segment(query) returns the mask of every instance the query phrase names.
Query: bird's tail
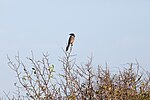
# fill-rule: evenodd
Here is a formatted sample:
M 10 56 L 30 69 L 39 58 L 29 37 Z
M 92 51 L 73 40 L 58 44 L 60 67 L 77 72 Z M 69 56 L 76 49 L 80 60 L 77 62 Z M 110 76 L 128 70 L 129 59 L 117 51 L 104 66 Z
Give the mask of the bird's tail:
M 68 44 L 66 48 L 66 51 L 68 51 L 70 44 Z

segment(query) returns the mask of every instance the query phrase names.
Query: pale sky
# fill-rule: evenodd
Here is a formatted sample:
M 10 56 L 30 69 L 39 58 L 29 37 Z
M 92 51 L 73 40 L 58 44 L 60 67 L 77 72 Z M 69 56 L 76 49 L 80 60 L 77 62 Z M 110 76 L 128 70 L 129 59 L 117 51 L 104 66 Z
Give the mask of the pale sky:
M 34 52 L 37 59 L 41 59 L 40 58 L 42 54 L 48 52 L 50 56 L 50 62 L 55 65 L 55 68 L 58 69 L 61 67 L 61 63 L 57 60 L 63 55 L 62 47 L 64 50 L 68 39 L 68 35 L 71 31 L 76 33 L 76 38 L 73 49 L 73 53 L 76 54 L 76 59 L 78 64 L 81 64 L 87 62 L 87 57 L 93 54 L 93 63 L 96 65 L 100 64 L 105 66 L 106 61 L 111 69 L 115 69 L 123 64 L 134 62 L 136 58 L 139 61 L 140 65 L 147 70 L 150 70 L 150 9 L 150 0 L 0 0 L 0 64 L 1 68 L 0 73 L 0 96 L 4 96 L 3 91 L 12 91 L 14 88 L 13 84 L 16 81 L 15 74 L 7 65 L 7 54 L 12 58 L 17 54 L 18 50 L 23 59 L 24 59 L 31 54 L 31 50 Z

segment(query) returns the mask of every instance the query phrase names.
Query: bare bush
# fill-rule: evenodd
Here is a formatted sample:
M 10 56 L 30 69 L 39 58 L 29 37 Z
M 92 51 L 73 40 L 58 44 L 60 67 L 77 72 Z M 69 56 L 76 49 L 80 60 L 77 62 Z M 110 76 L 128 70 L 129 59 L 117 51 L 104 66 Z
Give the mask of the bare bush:
M 53 75 L 55 71 L 54 70 L 54 65 L 50 65 L 48 57 L 48 55 L 43 54 L 43 59 L 41 60 L 36 60 L 32 54 L 32 56 L 31 58 L 27 58 L 30 64 L 30 66 L 25 65 L 21 60 L 18 54 L 15 58 L 16 63 L 12 62 L 8 56 L 9 63 L 8 61 L 9 68 L 10 67 L 16 74 L 16 76 L 18 80 L 19 81 L 15 83 L 15 85 L 17 88 L 18 89 L 17 94 L 18 95 L 17 98 L 13 97 L 15 99 L 25 99 L 42 100 L 48 100 L 53 99 L 51 100 L 57 99 L 59 94 L 59 90 L 53 82 L 54 78 Z M 22 90 L 24 94 L 25 92 L 25 95 L 20 94 L 20 93 Z
M 48 54 L 43 54 L 43 59 L 41 60 L 36 60 L 33 55 L 31 58 L 27 58 L 30 64 L 30 66 L 28 66 L 22 62 L 19 56 L 19 55 L 15 57 L 15 63 L 11 61 L 12 60 L 8 57 L 9 62 L 8 63 L 9 66 L 16 74 L 18 81 L 15 85 L 16 86 L 18 91 L 17 92 L 12 98 L 7 94 L 6 93 L 7 98 L 11 99 L 16 100 L 16 99 L 21 100 L 27 99 L 32 100 L 150 100 L 150 73 L 147 71 L 141 71 L 138 62 L 125 65 L 128 66 L 125 68 L 117 74 L 113 75 L 107 66 L 104 69 L 102 66 L 94 67 L 92 64 L 92 57 L 89 57 L 89 59 L 87 63 L 83 65 L 80 65 L 76 64 L 75 60 L 75 56 L 71 54 L 72 48 L 73 47 L 71 47 L 69 52 L 64 51 L 64 57 L 60 58 L 59 61 L 62 62 L 63 67 L 62 68 L 63 72 L 59 73 L 60 78 L 54 78 L 55 73 L 54 69 L 54 65 L 49 64 Z

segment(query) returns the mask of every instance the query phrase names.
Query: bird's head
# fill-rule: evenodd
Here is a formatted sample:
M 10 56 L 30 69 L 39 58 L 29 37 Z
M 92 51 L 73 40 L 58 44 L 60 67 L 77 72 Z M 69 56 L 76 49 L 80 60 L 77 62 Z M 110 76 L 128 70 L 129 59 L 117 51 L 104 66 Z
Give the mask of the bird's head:
M 75 37 L 75 34 L 73 33 L 68 34 Z

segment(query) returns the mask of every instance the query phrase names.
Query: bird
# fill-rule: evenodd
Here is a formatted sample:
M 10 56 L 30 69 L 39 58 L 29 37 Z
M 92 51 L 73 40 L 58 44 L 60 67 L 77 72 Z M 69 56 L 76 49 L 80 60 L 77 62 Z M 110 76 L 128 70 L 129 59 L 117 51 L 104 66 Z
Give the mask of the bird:
M 67 43 L 66 51 L 68 51 L 70 44 L 72 47 L 75 39 L 75 35 L 76 34 L 72 33 L 68 35 L 70 35 L 70 36 L 68 40 L 68 45 Z

